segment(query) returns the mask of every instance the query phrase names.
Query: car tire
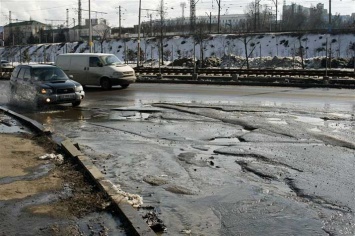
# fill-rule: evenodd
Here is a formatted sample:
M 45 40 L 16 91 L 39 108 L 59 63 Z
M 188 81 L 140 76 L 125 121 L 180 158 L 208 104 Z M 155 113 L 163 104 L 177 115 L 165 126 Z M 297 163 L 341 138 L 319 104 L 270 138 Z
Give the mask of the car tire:
M 81 103 L 81 101 L 74 101 L 76 102 L 72 102 L 72 107 L 76 107 L 80 105 Z
M 110 90 L 112 87 L 111 81 L 107 78 L 103 78 L 102 80 L 101 78 L 101 84 L 100 82 L 102 89 L 106 90 Z
M 129 84 L 128 84 L 121 85 L 122 88 L 125 89 L 129 86 Z

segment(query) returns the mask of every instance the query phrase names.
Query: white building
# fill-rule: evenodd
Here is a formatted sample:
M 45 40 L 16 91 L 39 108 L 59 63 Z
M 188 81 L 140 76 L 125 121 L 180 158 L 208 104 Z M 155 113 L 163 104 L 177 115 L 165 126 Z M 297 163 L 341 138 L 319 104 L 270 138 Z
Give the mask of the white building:
M 27 39 L 32 35 L 35 37 L 39 37 L 39 33 L 42 28 L 42 30 L 46 30 L 49 28 L 48 25 L 42 23 L 37 21 L 31 20 L 30 21 L 26 21 L 14 23 L 10 23 L 10 24 L 4 26 L 4 40 L 8 39 L 11 33 L 13 33 L 18 40 L 17 44 L 18 43 L 25 44 L 27 43 Z

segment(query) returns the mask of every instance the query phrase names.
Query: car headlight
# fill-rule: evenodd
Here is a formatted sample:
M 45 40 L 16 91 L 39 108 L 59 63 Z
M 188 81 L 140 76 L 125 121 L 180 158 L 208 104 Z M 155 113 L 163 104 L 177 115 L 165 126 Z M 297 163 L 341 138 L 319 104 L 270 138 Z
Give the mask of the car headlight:
M 81 86 L 76 86 L 75 89 L 76 92 L 80 92 L 83 91 L 83 87 L 80 85 Z
M 40 91 L 41 94 L 49 94 L 53 93 L 53 90 L 51 89 L 42 88 Z
M 122 77 L 123 74 L 119 72 L 114 72 L 112 75 L 113 78 L 117 78 Z

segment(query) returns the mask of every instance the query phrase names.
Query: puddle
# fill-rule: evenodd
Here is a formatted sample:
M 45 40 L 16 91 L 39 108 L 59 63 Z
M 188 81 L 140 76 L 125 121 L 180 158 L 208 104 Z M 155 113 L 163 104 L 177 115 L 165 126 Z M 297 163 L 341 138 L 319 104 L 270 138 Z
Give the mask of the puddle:
M 123 112 L 111 112 L 109 115 L 108 119 L 111 120 L 138 120 L 140 121 L 145 120 L 150 117 L 150 113 L 138 112 L 125 111 Z
M 315 132 L 321 132 L 321 130 L 317 128 L 313 128 L 311 129 L 310 130 L 310 131 Z
M 319 118 L 310 117 L 304 116 L 294 116 L 296 121 L 298 121 L 309 124 L 314 125 L 320 126 L 324 126 L 324 120 L 323 120 Z
M 20 133 L 20 132 L 24 133 L 28 133 L 28 130 L 20 124 L 15 120 L 10 118 L 10 117 L 0 114 L 0 133 Z
M 283 125 L 287 125 L 288 123 L 286 121 L 279 118 L 267 118 L 267 120 L 269 123 Z
M 240 143 L 240 142 L 239 138 L 216 138 L 211 141 L 210 142 L 210 143 L 217 144 L 231 144 Z
M 23 180 L 29 181 L 37 179 L 43 177 L 48 174 L 49 170 L 51 170 L 53 167 L 53 163 L 49 163 L 39 166 L 37 169 L 30 173 L 26 175 L 22 176 L 17 176 L 0 178 L 0 184 L 8 184 L 17 181 L 25 181 Z
M 333 116 L 339 118 L 348 119 L 352 118 L 352 115 L 351 114 L 347 114 L 333 113 L 329 113 L 330 116 Z

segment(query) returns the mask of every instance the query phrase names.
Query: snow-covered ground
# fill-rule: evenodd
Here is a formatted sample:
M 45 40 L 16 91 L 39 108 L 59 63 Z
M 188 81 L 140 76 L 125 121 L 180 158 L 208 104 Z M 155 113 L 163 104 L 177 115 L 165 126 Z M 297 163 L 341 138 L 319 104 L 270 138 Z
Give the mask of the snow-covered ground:
M 355 57 L 355 50 L 351 49 L 351 45 L 355 43 L 355 34 L 302 34 L 264 34 L 247 36 L 227 35 L 210 35 L 200 42 L 194 42 L 193 36 L 176 36 L 164 38 L 163 43 L 164 50 L 163 57 L 164 61 L 170 61 L 181 58 L 196 58 L 198 61 L 201 57 L 234 58 L 233 63 L 230 60 L 222 66 L 240 66 L 245 63 L 237 63 L 238 60 L 245 61 L 246 55 L 246 50 L 250 59 L 251 67 L 259 67 L 264 64 L 273 60 L 286 58 L 284 60 L 288 67 L 292 67 L 299 68 L 300 64 L 301 56 L 303 56 L 306 66 L 311 68 L 315 68 L 321 57 L 325 57 L 327 49 L 332 58 L 342 58 L 349 59 Z M 37 62 L 54 62 L 58 54 L 74 52 L 90 52 L 86 42 L 74 42 L 72 43 L 67 43 L 28 45 L 5 48 L 0 48 L 0 58 L 15 62 L 22 62 L 26 61 Z M 137 45 L 137 39 L 113 39 L 105 41 L 102 45 L 97 41 L 94 42 L 93 51 L 97 52 L 112 53 L 122 60 L 129 61 L 136 61 Z M 145 38 L 141 40 L 141 46 L 142 54 L 147 61 L 151 60 L 156 61 L 159 59 L 159 47 L 160 43 L 158 38 Z M 269 67 L 275 67 L 273 64 Z M 316 63 L 312 62 L 316 59 Z

